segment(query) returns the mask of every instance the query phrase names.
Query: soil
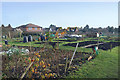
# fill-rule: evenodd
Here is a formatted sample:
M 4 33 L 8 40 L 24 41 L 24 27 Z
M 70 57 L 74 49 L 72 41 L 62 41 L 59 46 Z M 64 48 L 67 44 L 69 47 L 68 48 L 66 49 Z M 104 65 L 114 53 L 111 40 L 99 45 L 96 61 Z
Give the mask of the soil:
M 55 41 L 59 41 L 68 42 L 73 42 L 78 40 L 53 40 Z
M 38 51 L 42 48 L 38 47 L 32 47 L 31 45 L 31 51 Z M 30 50 L 30 46 L 16 46 L 21 49 L 24 48 Z
M 117 46 L 120 46 L 120 42 L 109 42 L 101 44 L 97 47 L 100 49 L 104 50 L 108 50 L 113 48 Z M 92 44 L 96 44 L 98 42 L 96 41 L 86 41 L 84 42 L 80 42 L 78 46 L 79 47 L 80 47 Z M 69 46 L 76 47 L 76 44 L 78 43 L 67 43 L 69 44 L 64 44 L 64 46 Z M 94 48 L 96 46 L 91 46 L 89 47 L 85 47 L 88 48 Z M 99 43 L 101 43 L 100 41 Z
M 37 42 L 34 44 L 42 44 L 46 42 L 44 42 Z M 49 44 L 54 43 L 62 43 L 60 42 L 49 42 Z
M 76 65 L 79 66 L 80 66 L 85 63 L 89 56 L 92 55 L 94 56 L 95 55 L 91 53 L 81 52 L 76 52 L 76 53 L 72 62 L 71 67 L 65 74 L 64 70 L 65 72 L 65 66 L 60 66 L 59 66 L 58 70 L 56 70 L 56 66 L 60 65 L 58 64 L 63 64 L 65 65 L 66 63 L 66 59 L 68 55 L 68 62 L 70 61 L 74 51 L 60 50 L 55 50 L 55 51 L 52 49 L 45 49 L 44 52 L 42 52 L 40 53 L 41 57 L 40 59 L 45 61 L 47 63 L 51 64 L 50 68 L 49 69 L 53 72 L 51 73 L 56 73 L 58 75 L 57 78 L 62 78 L 64 76 L 69 74 L 70 73 L 76 71 L 74 70 L 78 70 L 78 67 L 77 69 Z M 21 57 L 21 61 L 18 64 L 16 69 L 16 67 L 14 68 L 12 68 L 14 63 L 16 62 L 17 55 L 16 57 L 13 57 L 12 61 L 9 60 L 7 56 L 3 55 L 2 62 L 3 60 L 2 66 L 3 64 L 3 73 L 7 75 L 7 77 L 12 77 L 13 75 L 13 77 L 17 76 L 18 73 L 19 77 L 18 75 L 19 78 L 23 73 L 26 70 L 24 69 L 28 66 L 23 65 L 27 63 L 24 62 L 24 57 Z M 32 78 L 40 78 L 37 76 L 40 76 L 40 74 L 34 74 L 33 73 Z M 9 62 L 13 62 L 11 67 L 9 68 L 5 68 L 9 66 L 7 65 Z M 32 53 L 27 56 L 30 57 L 28 56 L 33 57 L 34 53 L 33 55 Z M 37 71 L 38 69 L 38 73 L 39 71 L 41 68 L 42 67 L 38 67 Z M 29 64 L 30 63 L 26 64 L 29 65 Z M 9 65 L 11 65 L 10 63 Z M 15 71 L 13 70 L 15 69 Z M 17 74 L 16 73 L 17 70 Z M 68 64 L 69 66 L 69 63 Z M 74 67 L 76 68 L 73 68 Z M 27 78 L 27 75 L 26 76 Z
M 41 51 L 39 50 L 43 48 L 38 47 L 32 47 L 31 45 L 31 49 L 32 53 L 34 51 Z M 60 42 L 50 42 L 48 43 L 53 46 L 53 49 L 57 43 L 62 43 Z M 30 46 L 16 46 L 21 49 L 24 48 L 29 49 L 30 51 Z M 46 42 L 37 42 L 34 44 L 44 44 Z
M 78 47 L 87 46 L 85 45 L 93 44 L 97 44 L 97 41 L 86 41 L 84 42 L 79 42 L 79 43 Z M 69 43 L 67 44 L 62 45 L 64 46 L 69 46 L 76 47 L 77 43 Z M 101 43 L 100 40 L 99 43 Z
M 109 42 L 107 43 L 101 44 L 97 47 L 100 49 L 104 50 L 108 50 L 113 48 L 117 46 L 120 46 L 120 42 Z M 89 48 L 93 48 L 95 46 L 90 46 L 92 47 L 86 47 Z
M 62 43 L 60 42 L 49 42 L 50 46 L 51 44 L 54 49 L 57 43 Z M 36 42 L 38 43 L 34 43 L 37 44 L 42 44 L 46 42 Z
M 44 44 L 46 42 L 37 42 L 34 44 Z

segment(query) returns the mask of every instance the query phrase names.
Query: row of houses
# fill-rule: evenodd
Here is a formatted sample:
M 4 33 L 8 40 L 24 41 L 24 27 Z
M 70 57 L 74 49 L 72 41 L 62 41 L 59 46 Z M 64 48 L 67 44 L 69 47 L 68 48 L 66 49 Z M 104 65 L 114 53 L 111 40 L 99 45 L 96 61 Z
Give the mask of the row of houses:
M 40 26 L 30 23 L 29 24 L 18 26 L 20 27 L 12 28 L 10 24 L 6 27 L 5 28 L 3 24 L 2 27 L 2 31 L 3 33 L 2 32 L 3 35 L 7 34 L 9 36 L 13 35 L 11 36 L 13 36 L 17 34 L 18 33 L 23 33 L 21 34 L 26 35 L 30 34 L 28 35 L 34 34 L 38 34 L 47 32 L 51 31 L 49 32 L 54 32 L 55 34 L 56 30 L 58 32 L 59 30 L 60 33 L 65 32 L 66 34 L 66 32 L 71 35 L 74 35 L 69 33 L 72 32 L 79 32 L 79 31 L 78 27 L 67 27 L 67 29 L 62 29 L 62 27 L 57 27 L 56 25 L 52 25 L 52 24 L 48 27 L 50 28 L 44 28 Z M 3 34 L 4 32 L 6 34 Z M 14 34 L 9 34 L 12 33 Z
M 43 32 L 41 33 L 46 32 L 50 32 L 48 31 L 54 32 L 58 31 L 63 32 L 63 31 L 74 32 L 78 31 L 77 27 L 69 27 L 66 29 L 62 29 L 62 27 L 56 27 L 56 25 L 52 25 L 52 24 L 48 27 L 50 28 L 43 28 L 40 26 L 30 23 L 29 24 L 18 26 L 20 27 L 13 28 L 14 31 L 19 31 L 25 33 L 23 34 L 28 34 L 32 33 L 30 34 L 34 33 L 32 34 L 37 33 Z M 6 28 L 7 28 L 7 27 L 6 26 Z
M 78 28 L 76 27 L 67 27 L 67 29 L 64 28 L 64 29 L 61 27 L 56 27 L 56 25 L 52 25 L 52 24 L 48 27 L 50 28 L 43 28 L 43 31 L 47 31 L 46 32 L 50 31 L 54 32 L 59 31 L 63 32 L 64 31 L 70 32 L 74 32 L 78 31 Z

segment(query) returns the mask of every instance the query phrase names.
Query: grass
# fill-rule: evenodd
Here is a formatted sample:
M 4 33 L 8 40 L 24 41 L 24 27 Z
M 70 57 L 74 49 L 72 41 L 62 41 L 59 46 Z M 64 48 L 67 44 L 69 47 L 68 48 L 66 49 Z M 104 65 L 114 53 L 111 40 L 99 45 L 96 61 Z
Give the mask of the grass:
M 23 42 L 14 42 L 14 40 L 8 39 L 8 41 L 10 45 L 18 45 L 18 46 L 29 46 L 30 44 L 29 43 L 23 43 Z M 98 39 L 98 38 L 84 38 L 84 40 L 81 41 L 74 41 L 74 42 L 63 42 L 63 41 L 59 41 L 59 42 L 63 42 L 63 43 L 59 43 L 60 46 L 64 44 L 68 44 L 68 43 L 77 43 L 77 42 L 84 42 L 84 41 L 97 41 L 97 40 L 91 40 L 91 39 Z M 37 46 L 38 48 L 39 44 L 34 44 L 35 42 L 31 42 L 31 45 L 36 47 Z M 99 38 L 99 41 L 104 41 L 104 42 L 111 42 L 107 40 L 104 40 L 103 38 Z M 5 39 L 2 39 L 2 44 L 4 44 L 4 41 L 3 40 L 5 40 Z M 58 40 L 58 39 L 53 39 L 52 42 L 56 42 L 56 41 L 53 41 L 53 40 Z M 59 39 L 59 40 L 64 40 L 64 39 Z M 16 40 L 17 38 L 15 38 Z M 23 38 L 21 38 L 22 40 Z M 39 42 L 38 40 L 37 42 Z M 20 41 L 20 40 L 17 40 Z M 19 38 L 18 39 L 19 39 Z M 113 40 L 114 41 L 114 40 Z
M 74 73 L 69 74 L 66 78 L 118 78 L 118 47 L 115 47 L 115 49 L 114 47 L 110 53 L 110 50 L 106 51 L 101 50 L 99 51 L 100 53 L 95 59 L 82 65 L 83 66 L 78 68 L 80 69 Z
M 36 47 L 42 47 L 46 44 L 34 44 L 37 42 L 42 42 L 40 41 L 30 42 L 26 43 L 20 42 L 15 42 L 14 40 L 12 41 L 8 41 L 9 43 L 7 44 L 11 45 L 22 46 L 30 46 L 31 43 L 31 46 Z M 69 50 L 73 50 L 74 52 L 75 48 L 76 47 L 69 46 L 65 47 L 67 46 L 63 46 L 63 44 L 74 43 L 82 42 L 87 41 L 91 41 L 88 39 L 94 39 L 92 38 L 87 38 L 81 41 L 67 42 L 62 41 L 64 42 L 60 41 L 58 42 L 62 42 L 60 43 L 59 44 L 59 49 Z M 92 49 L 90 48 L 84 48 L 78 47 L 77 50 L 79 52 L 92 52 Z M 53 46 L 49 45 L 48 44 L 49 48 L 53 48 L 51 47 Z M 5 45 L 4 41 L 2 41 L 2 44 Z M 57 42 L 57 41 L 53 41 L 52 39 L 52 42 Z M 98 38 L 93 38 L 96 39 Z M 61 40 L 63 40 L 62 38 Z

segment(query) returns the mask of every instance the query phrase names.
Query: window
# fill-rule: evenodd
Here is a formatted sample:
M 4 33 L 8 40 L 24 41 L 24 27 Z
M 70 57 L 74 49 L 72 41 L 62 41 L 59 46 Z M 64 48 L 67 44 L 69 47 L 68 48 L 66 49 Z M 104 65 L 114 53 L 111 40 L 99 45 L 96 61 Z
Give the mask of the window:
M 32 30 L 32 27 L 29 27 L 28 30 Z
M 41 28 L 38 29 L 41 30 Z
M 35 27 L 35 30 L 37 30 L 37 27 Z

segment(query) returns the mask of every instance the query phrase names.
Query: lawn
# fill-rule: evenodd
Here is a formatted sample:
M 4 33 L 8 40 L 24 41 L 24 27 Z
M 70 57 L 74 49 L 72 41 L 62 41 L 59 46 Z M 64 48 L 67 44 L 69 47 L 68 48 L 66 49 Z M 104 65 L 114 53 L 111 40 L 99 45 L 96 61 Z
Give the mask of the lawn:
M 115 49 L 114 47 L 110 53 L 110 50 L 106 51 L 101 50 L 99 51 L 100 53 L 96 58 L 89 62 L 86 62 L 88 63 L 81 65 L 83 66 L 78 68 L 80 69 L 74 73 L 69 74 L 66 78 L 118 78 L 118 48 L 120 47 L 115 47 Z

